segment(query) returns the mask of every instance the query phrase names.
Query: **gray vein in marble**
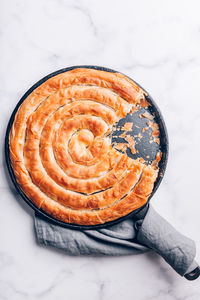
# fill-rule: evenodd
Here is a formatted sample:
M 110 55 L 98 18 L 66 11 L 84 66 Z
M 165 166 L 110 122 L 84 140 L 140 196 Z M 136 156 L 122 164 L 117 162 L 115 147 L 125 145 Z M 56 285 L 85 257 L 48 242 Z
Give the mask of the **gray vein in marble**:
M 130 70 L 138 68 L 148 69 L 152 69 L 160 67 L 165 64 L 169 62 L 170 60 L 168 58 L 164 58 L 164 59 L 158 61 L 151 64 L 136 63 L 132 63 L 129 65 L 122 65 L 121 68 L 128 70 Z
M 104 298 L 105 283 L 103 281 L 102 284 L 101 282 L 99 286 L 98 297 L 97 295 L 98 299 L 99 300 L 103 300 Z
M 121 68 L 127 70 L 140 69 L 138 68 L 147 69 L 152 69 L 159 68 L 165 65 L 170 64 L 174 65 L 177 68 L 182 70 L 183 69 L 192 65 L 196 65 L 194 66 L 200 65 L 200 59 L 196 57 L 195 57 L 188 59 L 181 60 L 167 57 L 157 61 L 150 64 L 138 63 L 132 63 L 132 62 L 128 65 L 123 64 L 122 66 L 121 64 Z
M 96 26 L 92 17 L 89 11 L 86 7 L 75 5 L 71 5 L 67 7 L 80 11 L 86 18 L 87 18 L 95 36 L 97 36 L 98 32 L 97 26 Z
M 32 293 L 16 288 L 10 281 L 0 280 L 0 296 L 3 296 L 3 290 L 6 289 L 8 293 L 9 292 L 13 293 L 13 297 L 16 294 L 18 294 L 24 298 L 26 299 L 30 297 L 41 298 L 45 297 L 43 296 L 48 296 L 54 290 L 58 288 L 63 282 L 65 280 L 74 273 L 68 270 L 61 270 L 55 277 L 52 281 L 52 283 L 46 288 L 38 292 L 32 292 Z M 10 300 L 10 295 L 6 298 L 3 299 L 8 299 Z M 2 289 L 2 293 L 1 291 L 1 287 L 3 287 Z

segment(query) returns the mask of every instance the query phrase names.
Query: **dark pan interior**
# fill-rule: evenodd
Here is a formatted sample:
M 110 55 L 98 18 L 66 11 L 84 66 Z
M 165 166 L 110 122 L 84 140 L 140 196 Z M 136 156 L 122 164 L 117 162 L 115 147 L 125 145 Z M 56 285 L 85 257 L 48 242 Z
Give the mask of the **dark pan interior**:
M 33 208 L 36 214 L 52 223 L 68 228 L 81 230 L 98 229 L 113 225 L 118 223 L 139 212 L 146 204 L 140 208 L 132 212 L 125 216 L 113 221 L 102 224 L 89 226 L 85 225 L 69 224 L 58 220 L 52 217 L 45 212 L 35 206 L 27 197 L 22 191 L 19 186 L 17 182 L 11 165 L 9 151 L 9 133 L 13 123 L 15 115 L 19 107 L 22 103 L 27 97 L 35 89 L 47 80 L 52 77 L 61 73 L 69 71 L 76 68 L 87 68 L 101 70 L 109 72 L 118 72 L 111 69 L 106 68 L 97 66 L 84 65 L 82 66 L 75 66 L 62 69 L 52 73 L 48 75 L 39 81 L 28 90 L 20 100 L 16 106 L 10 118 L 7 128 L 5 139 L 5 156 L 8 170 L 13 183 L 15 187 L 21 196 L 29 206 Z M 128 148 L 127 155 L 136 159 L 139 155 L 143 157 L 148 164 L 155 158 L 155 154 L 159 149 L 162 153 L 162 157 L 159 163 L 159 173 L 152 192 L 149 198 L 147 203 L 148 203 L 156 191 L 160 184 L 164 175 L 167 163 L 168 155 L 168 137 L 166 127 L 161 113 L 151 96 L 147 92 L 147 101 L 151 104 L 149 107 L 150 113 L 155 115 L 155 122 L 159 125 L 160 135 L 160 147 L 155 143 L 151 144 L 151 148 L 149 143 L 147 135 L 142 138 L 142 142 L 138 141 L 137 148 L 139 154 L 132 155 Z M 134 118 L 134 124 L 139 125 L 133 129 L 130 133 L 132 136 L 136 133 L 141 132 L 141 128 L 145 125 L 141 122 L 146 122 L 147 120 L 139 118 L 139 112 L 132 115 L 128 115 L 122 120 L 118 124 L 119 127 L 123 125 L 126 122 L 131 122 Z M 120 131 L 113 133 L 112 142 L 122 142 L 118 136 Z M 134 82 L 139 86 L 140 85 L 130 78 Z M 147 156 L 149 157 L 147 160 Z

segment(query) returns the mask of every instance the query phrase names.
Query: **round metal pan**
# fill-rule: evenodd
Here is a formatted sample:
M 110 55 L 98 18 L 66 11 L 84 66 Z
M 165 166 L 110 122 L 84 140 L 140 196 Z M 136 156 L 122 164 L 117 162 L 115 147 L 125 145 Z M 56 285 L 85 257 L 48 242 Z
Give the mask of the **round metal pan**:
M 101 70 L 108 72 L 119 73 L 119 72 L 103 67 L 88 65 L 83 65 L 81 66 L 74 66 L 62 69 L 52 73 L 46 76 L 31 87 L 24 95 L 20 100 L 16 106 L 11 116 L 7 127 L 5 139 L 5 156 L 8 170 L 13 183 L 18 192 L 27 204 L 41 217 L 57 225 L 62 226 L 68 228 L 81 230 L 98 229 L 113 225 L 118 223 L 138 213 L 146 204 L 138 209 L 132 212 L 125 216 L 113 221 L 102 224 L 89 226 L 85 225 L 69 224 L 58 220 L 49 215 L 44 211 L 36 207 L 21 190 L 16 180 L 11 164 L 10 160 L 9 147 L 9 134 L 17 111 L 19 107 L 22 103 L 27 97 L 35 89 L 47 80 L 52 77 L 61 73 L 66 72 L 72 70 L 76 68 L 87 68 Z M 149 146 L 145 137 L 142 143 L 138 144 L 138 153 L 132 156 L 127 152 L 128 155 L 134 158 L 141 156 L 148 162 L 150 162 L 146 159 L 147 155 L 152 160 L 156 150 L 160 150 L 162 153 L 162 157 L 159 163 L 159 173 L 152 192 L 149 198 L 147 203 L 148 203 L 158 188 L 161 182 L 166 168 L 168 156 L 168 138 L 166 126 L 161 113 L 159 109 L 154 101 L 151 96 L 147 93 L 146 99 L 150 104 L 149 109 L 151 113 L 155 116 L 155 120 L 159 127 L 160 135 L 160 144 L 158 149 L 158 145 L 154 145 Z M 139 128 L 142 122 L 146 121 L 138 117 L 138 114 L 133 115 L 135 125 L 138 121 L 138 125 L 135 129 Z M 128 115 L 125 119 L 120 121 L 122 126 L 125 121 L 131 122 L 130 115 Z M 118 139 L 116 135 L 112 140 L 119 142 L 120 138 Z M 130 78 L 131 80 L 139 86 L 145 91 L 140 85 Z M 119 134 L 119 131 L 116 133 Z

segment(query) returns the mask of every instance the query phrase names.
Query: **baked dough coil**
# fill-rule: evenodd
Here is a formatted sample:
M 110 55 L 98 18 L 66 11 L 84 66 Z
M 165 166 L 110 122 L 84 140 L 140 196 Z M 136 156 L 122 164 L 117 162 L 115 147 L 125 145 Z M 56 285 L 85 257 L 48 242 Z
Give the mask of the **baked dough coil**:
M 157 170 L 136 161 L 112 148 L 110 135 L 115 124 L 129 112 L 134 104 L 139 104 L 144 98 L 144 92 L 129 79 L 120 74 L 81 68 L 60 74 L 49 79 L 33 91 L 20 106 L 16 114 L 10 134 L 10 153 L 11 163 L 18 183 L 21 189 L 34 204 L 54 217 L 64 222 L 85 225 L 93 225 L 100 224 L 117 219 L 144 205 L 152 191 L 157 175 Z

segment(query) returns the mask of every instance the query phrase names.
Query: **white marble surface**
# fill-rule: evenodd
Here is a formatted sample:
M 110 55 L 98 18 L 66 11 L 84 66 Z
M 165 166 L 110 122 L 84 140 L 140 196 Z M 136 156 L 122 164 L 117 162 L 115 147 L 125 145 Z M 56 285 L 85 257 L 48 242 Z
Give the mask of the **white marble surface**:
M 18 300 L 31 299 L 115 300 L 126 299 L 148 300 L 152 299 L 171 300 L 200 300 L 200 281 L 189 282 L 179 276 L 160 258 L 155 254 L 150 254 L 117 258 L 83 258 L 69 257 L 58 251 L 36 245 L 33 229 L 33 215 L 31 209 L 21 200 L 8 180 L 3 152 L 4 137 L 7 122 L 16 103 L 28 88 L 39 79 L 51 72 L 67 66 L 82 64 L 92 64 L 106 66 L 123 72 L 135 79 L 150 92 L 161 109 L 168 128 L 170 144 L 170 153 L 167 171 L 161 186 L 152 200 L 153 206 L 165 217 L 180 230 L 192 238 L 200 240 L 199 232 L 200 222 L 199 171 L 200 163 L 198 158 L 200 143 L 200 100 L 199 91 L 200 69 L 200 0 L 193 1 L 173 0 L 163 1 L 155 0 L 132 0 L 128 1 L 106 0 L 97 1 L 87 0 L 80 1 L 66 0 L 37 0 L 33 1 L 23 0 L 0 0 L 0 98 L 1 116 L 0 121 L 1 147 L 0 198 L 1 202 L 0 217 L 0 299 Z

